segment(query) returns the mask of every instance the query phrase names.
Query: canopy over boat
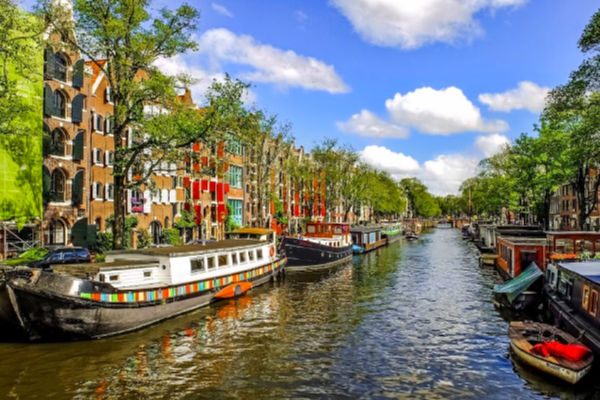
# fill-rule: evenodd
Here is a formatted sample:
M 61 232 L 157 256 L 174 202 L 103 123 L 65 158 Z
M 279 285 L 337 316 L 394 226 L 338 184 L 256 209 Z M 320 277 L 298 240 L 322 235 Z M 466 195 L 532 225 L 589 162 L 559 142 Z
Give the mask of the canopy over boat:
M 501 294 L 505 294 L 507 299 L 511 303 L 522 293 L 528 289 L 531 285 L 541 277 L 543 273 L 536 264 L 535 262 L 532 262 L 524 271 L 515 278 L 501 285 L 495 285 L 493 291 L 494 293 Z

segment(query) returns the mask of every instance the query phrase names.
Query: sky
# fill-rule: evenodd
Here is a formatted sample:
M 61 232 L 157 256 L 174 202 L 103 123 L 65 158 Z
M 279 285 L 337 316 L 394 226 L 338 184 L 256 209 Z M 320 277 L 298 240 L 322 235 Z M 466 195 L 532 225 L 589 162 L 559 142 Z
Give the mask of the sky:
M 194 99 L 201 103 L 202 94 L 213 78 L 219 79 L 226 73 L 252 84 L 246 102 L 277 116 L 279 120 L 291 123 L 296 145 L 310 149 L 327 137 L 352 146 L 366 163 L 387 171 L 395 178 L 414 176 L 421 179 L 435 195 L 456 194 L 462 181 L 476 174 L 479 160 L 494 154 L 524 132 L 532 135 L 548 90 L 565 82 L 584 57 L 577 48 L 578 37 L 600 4 L 590 0 L 265 0 L 187 0 L 202 13 L 194 38 L 199 44 L 199 50 L 157 63 L 167 73 L 187 73 L 199 80 L 192 88 Z M 177 7 L 179 0 L 153 0 L 152 7 Z

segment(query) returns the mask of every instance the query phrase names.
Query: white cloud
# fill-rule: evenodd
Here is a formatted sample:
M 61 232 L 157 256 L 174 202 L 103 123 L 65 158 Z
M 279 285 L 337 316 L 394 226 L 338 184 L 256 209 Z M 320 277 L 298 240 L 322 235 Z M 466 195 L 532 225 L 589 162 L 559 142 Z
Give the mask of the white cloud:
M 210 56 L 214 63 L 229 62 L 251 66 L 256 70 L 242 74 L 240 78 L 256 82 L 273 83 L 285 87 L 300 87 L 310 90 L 320 90 L 332 93 L 347 93 L 350 89 L 337 74 L 334 67 L 312 57 L 302 56 L 290 50 L 283 50 L 257 42 L 253 37 L 246 35 L 237 35 L 226 29 L 214 29 L 205 32 L 200 38 L 199 43 L 200 51 Z
M 479 95 L 479 101 L 484 104 L 488 105 L 490 110 L 508 112 L 517 109 L 526 109 L 534 113 L 538 113 L 542 111 L 545 105 L 545 99 L 550 89 L 547 87 L 541 87 L 534 82 L 526 81 L 519 82 L 517 88 L 511 89 L 505 92 L 496 94 L 486 93 Z
M 359 152 L 362 160 L 373 167 L 389 172 L 393 176 L 399 179 L 400 178 L 408 176 L 413 176 L 419 169 L 419 163 L 413 158 L 400 153 L 394 152 L 382 146 L 370 145 Z
M 452 154 L 450 155 L 439 155 L 433 160 L 426 161 L 418 177 L 423 181 L 433 195 L 438 195 L 457 194 L 461 185 L 464 180 L 477 174 L 478 160 L 466 157 L 460 154 Z
M 208 72 L 196 66 L 191 66 L 182 55 L 177 55 L 171 58 L 163 58 L 159 59 L 155 62 L 155 66 L 160 69 L 163 73 L 174 76 L 179 75 L 186 75 L 192 78 L 194 82 L 189 89 L 191 90 L 195 102 L 200 105 L 205 102 L 205 93 L 211 85 L 213 80 L 224 81 L 225 74 L 220 72 Z M 256 103 L 257 97 L 255 93 L 248 89 L 244 95 L 244 102 L 249 105 Z
M 337 122 L 337 128 L 344 132 L 357 134 L 361 136 L 374 137 L 406 138 L 409 134 L 408 129 L 383 120 L 370 111 L 363 109 L 359 114 L 355 114 L 348 120 L 344 122 Z
M 430 87 L 423 87 L 403 95 L 397 92 L 393 99 L 386 100 L 386 107 L 393 121 L 405 125 L 413 126 L 423 133 L 445 135 L 468 131 L 474 131 L 490 133 L 497 133 L 508 129 L 508 124 L 504 121 L 499 120 L 493 121 L 485 121 L 480 114 L 480 110 L 471 103 L 459 88 L 453 87 L 437 90 Z
M 216 12 L 221 15 L 226 16 L 230 18 L 233 18 L 234 15 L 224 6 L 220 4 L 216 3 L 212 2 L 214 3 L 211 3 L 211 8 Z
M 476 147 L 481 150 L 486 158 L 496 154 L 503 150 L 506 146 L 510 145 L 510 141 L 506 136 L 499 134 L 492 134 L 490 135 L 477 137 L 475 144 Z
M 302 11 L 300 10 L 298 10 L 294 12 L 294 15 L 297 21 L 301 23 L 305 22 L 308 18 L 308 15 Z
M 473 15 L 485 9 L 492 10 L 504 7 L 514 7 L 523 4 L 528 0 L 349 0 L 330 0 L 350 22 L 358 34 L 366 41 L 375 45 L 408 49 L 418 48 L 427 43 L 438 42 L 452 43 L 458 40 L 469 40 L 481 34 L 483 30 Z

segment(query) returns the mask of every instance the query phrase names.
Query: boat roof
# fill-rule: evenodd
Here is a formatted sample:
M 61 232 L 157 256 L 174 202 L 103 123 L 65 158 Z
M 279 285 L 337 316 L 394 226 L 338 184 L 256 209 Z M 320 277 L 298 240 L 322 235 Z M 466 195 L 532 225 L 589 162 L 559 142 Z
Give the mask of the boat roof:
M 535 237 L 513 236 L 501 236 L 497 239 L 503 240 L 512 244 L 517 245 L 547 245 L 547 239 L 544 237 Z
M 352 232 L 371 232 L 380 231 L 382 228 L 379 226 L 354 226 L 356 227 L 351 227 L 350 230 Z
M 248 247 L 266 243 L 265 241 L 249 239 L 227 239 L 224 240 L 199 244 L 186 245 L 169 247 L 139 249 L 135 250 L 121 250 L 108 252 L 108 254 L 114 255 L 137 254 L 157 256 L 183 256 L 196 253 L 204 253 L 208 251 L 214 251 L 232 249 L 238 247 Z
M 549 235 L 558 236 L 562 236 L 566 237 L 573 236 L 600 236 L 600 232 L 590 231 L 547 231 L 546 233 Z
M 252 228 L 249 227 L 245 228 L 240 228 L 227 233 L 240 234 L 252 234 L 261 235 L 268 234 L 274 232 L 272 229 L 260 228 Z
M 575 273 L 582 276 L 591 281 L 600 284 L 600 261 L 587 261 L 583 262 L 569 262 L 559 263 L 560 267 L 564 269 Z
M 119 261 L 100 263 L 71 264 L 61 265 L 56 265 L 52 266 L 52 271 L 57 274 L 66 274 L 78 277 L 85 277 L 86 274 L 96 274 L 103 270 L 116 270 L 157 266 L 160 262 L 157 260 L 144 261 L 128 260 L 122 260 L 124 261 Z

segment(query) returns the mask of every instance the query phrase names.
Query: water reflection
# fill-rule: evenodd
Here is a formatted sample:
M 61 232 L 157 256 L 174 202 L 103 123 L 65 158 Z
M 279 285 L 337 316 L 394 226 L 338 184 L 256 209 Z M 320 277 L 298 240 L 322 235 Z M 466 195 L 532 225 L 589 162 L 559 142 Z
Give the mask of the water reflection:
M 225 302 L 132 334 L 92 342 L 36 344 L 0 344 L 0 393 L 4 397 L 20 399 L 41 398 L 111 399 L 164 398 L 172 399 L 223 398 L 265 399 L 298 398 L 532 398 L 551 396 L 576 399 L 591 396 L 595 389 L 592 378 L 576 389 L 558 384 L 512 361 L 508 352 L 507 323 L 491 303 L 491 289 L 497 274 L 491 269 L 478 267 L 476 250 L 461 239 L 460 231 L 441 229 L 422 235 L 418 242 L 398 243 L 353 259 L 352 263 L 326 272 L 289 275 L 283 282 L 253 290 L 249 295 Z

